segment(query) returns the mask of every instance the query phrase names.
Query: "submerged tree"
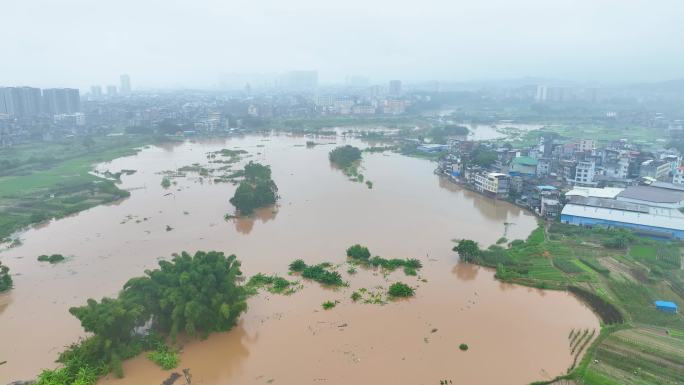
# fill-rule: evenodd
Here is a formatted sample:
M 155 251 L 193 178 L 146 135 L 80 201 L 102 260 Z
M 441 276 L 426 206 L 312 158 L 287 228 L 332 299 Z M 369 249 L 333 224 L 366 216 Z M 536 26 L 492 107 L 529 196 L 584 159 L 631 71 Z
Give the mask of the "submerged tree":
M 91 384 L 95 382 L 75 382 L 85 374 L 94 379 L 112 371 L 119 376 L 123 375 L 121 361 L 132 357 L 144 350 L 158 347 L 158 340 L 140 335 L 137 329 L 146 325 L 151 326 L 152 330 L 175 338 L 178 332 L 205 336 L 212 332 L 229 330 L 236 322 L 240 314 L 246 310 L 247 290 L 237 282 L 241 274 L 239 262 L 234 255 L 226 256 L 221 252 L 212 251 L 208 252 L 199 251 L 192 255 L 187 253 L 175 254 L 172 261 L 160 261 L 158 269 L 145 271 L 145 276 L 130 279 L 116 298 L 104 298 L 100 301 L 89 299 L 85 306 L 71 308 L 70 312 L 79 319 L 85 331 L 92 333 L 90 337 L 69 347 L 58 359 L 65 367 L 52 371 L 45 371 L 39 378 L 38 385 L 68 384 Z
M 230 201 L 242 215 L 247 215 L 252 214 L 255 209 L 275 204 L 278 198 L 278 189 L 275 183 L 271 178 L 271 171 L 269 166 L 265 166 L 258 163 L 250 162 L 244 167 L 244 179 L 239 185 Z
M 238 317 L 246 308 L 246 294 L 244 288 L 237 285 L 236 279 L 241 275 L 240 264 L 235 255 L 226 256 L 221 252 L 213 251 L 209 252 L 197 251 L 194 256 L 185 252 L 175 255 L 172 261 L 159 261 L 159 269 L 146 272 L 146 276 L 129 280 L 124 287 L 122 298 L 144 303 L 146 311 L 151 314 L 155 329 L 175 337 L 180 330 L 192 335 L 200 334 L 207 335 L 212 332 L 228 330 L 234 325 Z
M 459 243 L 452 250 L 457 252 L 463 261 L 467 262 L 471 262 L 475 260 L 480 254 L 480 250 L 477 242 L 470 240 L 464 239 L 459 241 Z
M 356 147 L 349 145 L 344 145 L 336 148 L 329 153 L 329 159 L 332 163 L 341 168 L 345 169 L 351 166 L 355 162 L 361 159 L 362 154 L 360 149 Z

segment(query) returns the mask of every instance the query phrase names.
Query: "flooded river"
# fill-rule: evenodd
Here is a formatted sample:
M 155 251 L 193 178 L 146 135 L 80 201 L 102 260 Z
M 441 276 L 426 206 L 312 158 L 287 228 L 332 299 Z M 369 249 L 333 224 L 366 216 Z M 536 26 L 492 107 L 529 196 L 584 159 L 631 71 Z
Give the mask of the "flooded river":
M 494 201 L 458 187 L 433 174 L 435 163 L 388 153 L 364 154 L 362 173 L 374 186 L 352 182 L 330 165 L 326 154 L 337 144 L 361 144 L 352 139 L 332 138 L 316 140 L 325 144 L 310 148 L 303 146 L 308 138 L 283 136 L 249 137 L 150 147 L 135 155 L 98 166 L 102 170 L 136 169 L 135 174 L 122 177 L 122 188 L 131 190 L 131 197 L 118 203 L 98 207 L 23 233 L 23 245 L 0 253 L 0 259 L 13 270 L 15 288 L 0 297 L 0 363 L 0 384 L 35 377 L 41 368 L 50 367 L 60 350 L 83 335 L 79 322 L 67 312 L 70 306 L 83 305 L 88 297 L 114 296 L 126 281 L 177 251 L 218 250 L 238 255 L 247 276 L 259 272 L 286 275 L 289 262 L 300 257 L 308 263 L 328 261 L 338 265 L 345 262 L 345 249 L 356 242 L 368 246 L 374 255 L 403 258 L 416 257 L 424 263 L 417 277 L 407 277 L 400 270 L 387 276 L 364 268 L 350 276 L 344 264 L 338 269 L 351 286 L 336 291 L 322 288 L 317 283 L 303 281 L 304 288 L 291 296 L 263 293 L 250 299 L 249 308 L 233 330 L 185 344 L 178 369 L 190 368 L 194 384 L 436 384 L 445 379 L 461 384 L 522 384 L 563 374 L 572 362 L 568 336 L 571 328 L 598 328 L 598 320 L 586 307 L 567 293 L 539 290 L 499 283 L 490 270 L 458 262 L 452 238 L 473 238 L 486 246 L 505 234 L 508 239 L 525 238 L 536 225 L 535 218 L 510 204 Z M 168 190 L 162 189 L 160 172 L 207 161 L 206 153 L 224 148 L 248 150 L 250 159 L 271 165 L 281 198 L 277 208 L 261 210 L 255 218 L 225 221 L 224 214 L 234 212 L 228 201 L 235 186 L 190 174 Z M 124 364 L 125 378 L 102 380 L 107 385 L 158 385 L 170 375 L 141 356 Z M 353 303 L 349 295 L 360 288 L 383 290 L 399 279 L 416 288 L 416 298 L 381 305 Z M 37 255 L 54 253 L 68 255 L 67 261 L 53 265 L 36 262 Z M 321 302 L 339 300 L 334 310 L 321 310 Z M 462 342 L 471 347 L 466 353 L 457 348 Z

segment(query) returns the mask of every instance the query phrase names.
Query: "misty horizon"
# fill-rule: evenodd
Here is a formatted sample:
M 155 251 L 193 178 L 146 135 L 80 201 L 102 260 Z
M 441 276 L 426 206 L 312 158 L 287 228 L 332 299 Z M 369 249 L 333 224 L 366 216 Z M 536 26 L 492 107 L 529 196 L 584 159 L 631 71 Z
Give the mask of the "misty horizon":
M 70 0 L 57 4 L 43 0 L 30 0 L 4 5 L 5 29 L 9 34 L 0 66 L 0 86 L 75 87 L 86 90 L 92 85 L 118 85 L 120 74 L 129 74 L 137 89 L 208 88 L 234 87 L 251 78 L 272 79 L 291 70 L 316 70 L 321 85 L 343 84 L 349 76 L 365 76 L 374 84 L 383 84 L 392 79 L 400 79 L 406 84 L 434 81 L 453 82 L 472 82 L 499 79 L 536 78 L 602 84 L 628 84 L 654 82 L 684 78 L 684 54 L 675 45 L 683 36 L 679 20 L 684 4 L 674 1 L 651 3 L 643 1 L 558 1 L 525 0 L 514 3 L 498 0 L 464 4 L 433 0 L 416 5 L 400 4 L 386 0 L 370 3 L 354 0 L 337 4 L 321 4 L 306 0 L 283 3 L 274 1 L 259 2 L 233 1 L 228 4 L 214 0 L 161 2 L 155 0 L 141 3 L 125 0 L 109 4 Z

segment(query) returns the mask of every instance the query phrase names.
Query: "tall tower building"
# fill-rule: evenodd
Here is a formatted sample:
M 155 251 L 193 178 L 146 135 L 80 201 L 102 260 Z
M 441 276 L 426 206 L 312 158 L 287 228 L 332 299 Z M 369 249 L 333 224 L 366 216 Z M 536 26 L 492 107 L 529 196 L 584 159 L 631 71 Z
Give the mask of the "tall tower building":
M 397 96 L 401 94 L 402 90 L 402 82 L 399 80 L 391 80 L 389 83 L 389 94 L 395 96 Z
M 100 99 L 102 96 L 102 87 L 99 85 L 95 85 L 90 87 L 91 98 L 96 99 Z
M 314 70 L 308 71 L 310 70 L 305 71 L 300 70 L 296 71 L 291 71 L 286 74 L 285 79 L 285 86 L 293 90 L 311 90 L 315 89 L 318 85 L 318 72 Z
M 30 87 L 4 87 L 0 89 L 0 113 L 18 117 L 33 117 L 38 116 L 42 112 L 41 99 L 41 89 Z
M 52 115 L 77 113 L 81 111 L 80 94 L 79 89 L 55 88 L 51 89 L 47 89 L 43 90 L 43 104 L 46 112 Z
M 117 87 L 114 85 L 108 85 L 107 88 L 107 96 L 109 97 L 113 97 L 117 96 Z
M 5 114 L 9 115 L 14 116 L 14 104 L 12 96 L 12 88 L 8 87 L 0 87 L 0 114 Z
M 124 74 L 120 76 L 120 91 L 122 95 L 127 95 L 131 93 L 131 84 L 129 75 L 125 74 Z
M 548 92 L 548 87 L 545 85 L 538 85 L 537 88 L 536 93 L 535 100 L 540 102 L 545 101 L 547 100 Z

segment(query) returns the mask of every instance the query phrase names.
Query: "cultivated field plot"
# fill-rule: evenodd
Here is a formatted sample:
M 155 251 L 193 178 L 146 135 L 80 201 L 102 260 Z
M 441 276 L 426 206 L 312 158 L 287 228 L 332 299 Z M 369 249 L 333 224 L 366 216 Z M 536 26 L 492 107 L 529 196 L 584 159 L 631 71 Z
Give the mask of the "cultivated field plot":
M 596 348 L 593 360 L 588 369 L 584 380 L 592 384 L 616 384 L 635 385 L 658 384 L 684 384 L 684 339 L 671 337 L 658 330 L 646 328 L 637 328 L 615 332 Z

